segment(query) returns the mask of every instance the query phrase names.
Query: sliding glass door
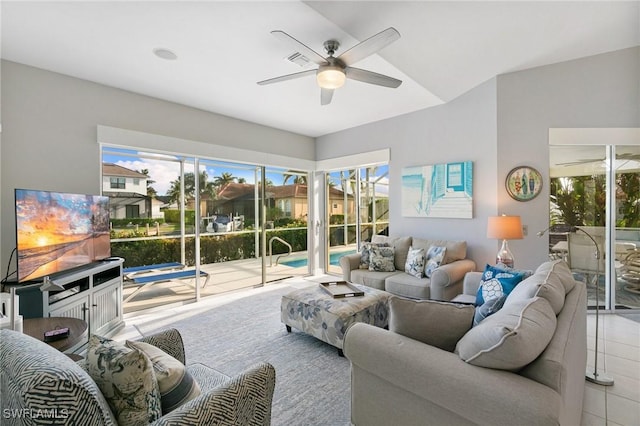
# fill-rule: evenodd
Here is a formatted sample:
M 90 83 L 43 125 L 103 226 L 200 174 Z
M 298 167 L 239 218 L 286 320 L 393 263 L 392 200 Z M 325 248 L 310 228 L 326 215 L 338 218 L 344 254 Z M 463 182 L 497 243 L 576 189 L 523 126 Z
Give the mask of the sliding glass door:
M 174 303 L 187 303 L 203 297 L 243 288 L 259 286 L 286 278 L 309 274 L 307 246 L 309 208 L 306 171 L 282 169 L 203 158 L 184 157 L 159 153 L 145 153 L 134 150 L 104 146 L 102 150 L 103 172 L 103 194 L 110 196 L 112 230 L 111 255 L 125 258 L 125 268 L 154 264 L 153 274 L 160 272 L 156 265 L 172 264 L 171 268 L 163 266 L 162 271 L 196 271 L 188 278 L 178 277 L 141 285 L 129 275 L 124 288 L 124 310 L 128 312 Z M 198 270 L 205 274 L 195 280 Z
M 357 252 L 361 242 L 370 241 L 373 235 L 380 234 L 388 235 L 389 217 L 388 188 L 388 164 L 381 164 L 373 166 L 332 171 L 326 173 L 325 204 L 327 231 L 326 239 L 327 243 L 325 262 L 325 272 L 340 274 L 339 258 L 346 254 Z
M 550 257 L 563 257 L 567 260 L 576 278 L 584 280 L 588 286 L 588 305 L 593 307 L 596 303 L 596 282 L 598 286 L 600 308 L 613 309 L 640 309 L 640 258 L 637 253 L 640 248 L 640 147 L 617 145 L 551 145 L 550 150 L 550 224 L 569 224 L 577 229 L 559 227 L 549 237 Z

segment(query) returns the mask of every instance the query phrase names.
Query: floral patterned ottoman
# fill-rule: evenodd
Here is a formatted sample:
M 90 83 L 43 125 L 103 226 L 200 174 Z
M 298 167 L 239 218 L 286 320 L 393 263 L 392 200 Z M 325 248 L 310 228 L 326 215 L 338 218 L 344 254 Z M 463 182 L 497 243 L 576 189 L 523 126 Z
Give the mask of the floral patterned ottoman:
M 286 326 L 287 331 L 291 333 L 291 327 L 298 329 L 338 348 L 338 353 L 342 356 L 343 341 L 344 335 L 349 326 L 357 321 L 370 324 L 383 328 L 388 327 L 388 298 L 392 295 L 384 291 L 361 285 L 355 285 L 364 292 L 363 296 L 340 298 L 334 298 L 317 285 L 293 291 L 281 297 L 281 320 Z

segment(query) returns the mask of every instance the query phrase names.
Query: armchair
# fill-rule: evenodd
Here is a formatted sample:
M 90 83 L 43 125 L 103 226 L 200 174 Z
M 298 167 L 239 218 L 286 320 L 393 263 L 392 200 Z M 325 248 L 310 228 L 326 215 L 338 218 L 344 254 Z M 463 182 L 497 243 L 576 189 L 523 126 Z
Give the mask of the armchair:
M 82 367 L 83 360 L 76 363 L 64 354 L 44 343 L 24 334 L 9 330 L 0 330 L 0 363 L 3 373 L 1 377 L 1 389 L 4 413 L 16 414 L 3 419 L 3 424 L 51 424 L 51 415 L 61 416 L 66 424 L 101 425 L 113 425 L 117 424 L 114 416 L 96 384 Z M 269 425 L 271 418 L 271 406 L 275 382 L 275 369 L 269 363 L 258 363 L 232 379 L 202 364 L 188 365 L 187 369 L 198 383 L 202 391 L 201 395 L 160 418 L 154 425 Z M 158 347 L 184 363 L 185 353 L 182 338 L 177 330 L 170 329 L 140 340 Z

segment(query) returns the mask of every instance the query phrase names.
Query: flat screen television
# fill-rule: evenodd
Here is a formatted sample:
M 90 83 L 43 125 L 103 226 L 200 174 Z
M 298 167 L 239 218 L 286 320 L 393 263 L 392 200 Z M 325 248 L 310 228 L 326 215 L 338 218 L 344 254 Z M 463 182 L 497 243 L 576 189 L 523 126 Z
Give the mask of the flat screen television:
M 110 236 L 109 197 L 102 196 L 20 189 L 15 189 L 17 276 L 18 282 L 31 281 L 55 273 L 64 271 L 110 257 Z

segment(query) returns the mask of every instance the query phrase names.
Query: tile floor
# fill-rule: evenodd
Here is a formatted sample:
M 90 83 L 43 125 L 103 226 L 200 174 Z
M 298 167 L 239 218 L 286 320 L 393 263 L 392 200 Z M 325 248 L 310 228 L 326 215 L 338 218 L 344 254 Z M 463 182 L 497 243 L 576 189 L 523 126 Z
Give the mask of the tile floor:
M 582 421 L 582 426 L 640 426 L 640 323 L 621 315 L 601 314 L 599 320 L 599 333 L 598 354 L 599 373 L 603 373 L 614 379 L 613 386 L 601 386 L 586 381 Z M 193 315 L 201 309 L 205 309 L 237 299 L 254 292 L 262 291 L 268 287 L 242 290 L 207 298 L 195 305 L 186 305 L 147 314 L 141 314 L 126 318 L 126 328 L 113 338 L 120 340 L 139 337 L 136 326 L 146 322 L 169 323 L 184 316 Z M 594 314 L 590 313 L 587 318 L 588 369 L 593 370 L 595 354 L 595 329 L 596 319 Z M 289 285 L 301 285 L 301 278 L 293 278 L 283 282 L 290 281 Z
M 598 358 L 599 372 L 604 373 L 614 380 L 614 384 L 610 386 L 601 386 L 586 381 L 583 409 L 582 425 L 586 426 L 599 425 L 616 426 L 614 425 L 635 426 L 640 425 L 640 323 L 621 315 L 601 314 L 599 321 Z M 590 313 L 587 318 L 588 358 L 587 364 L 591 372 L 594 367 L 595 351 L 595 328 L 596 320 L 595 315 Z

